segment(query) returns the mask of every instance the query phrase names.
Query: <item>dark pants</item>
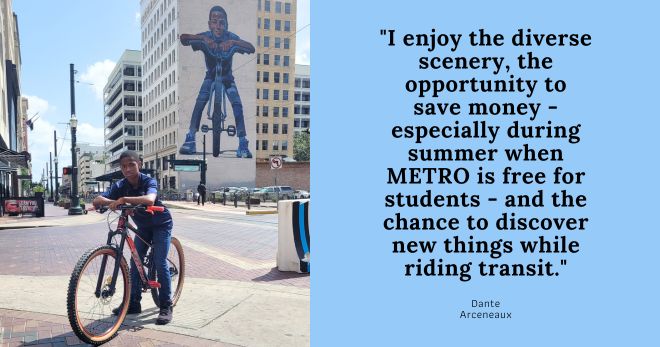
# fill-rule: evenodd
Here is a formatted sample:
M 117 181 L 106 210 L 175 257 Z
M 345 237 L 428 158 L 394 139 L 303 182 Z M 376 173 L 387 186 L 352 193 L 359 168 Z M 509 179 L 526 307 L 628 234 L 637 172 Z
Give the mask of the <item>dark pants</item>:
M 235 120 L 235 124 L 238 136 L 242 137 L 246 136 L 246 132 L 244 122 L 243 107 L 235 82 L 228 83 L 224 83 L 225 87 L 225 94 L 231 104 Z M 210 98 L 211 87 L 213 82 L 213 79 L 205 79 L 202 84 L 192 113 L 189 130 L 191 134 L 199 131 L 202 114 L 204 109 Z M 225 96 L 219 95 L 221 97 Z
M 173 224 L 171 220 L 169 223 L 151 228 L 139 228 L 140 238 L 135 236 L 135 246 L 142 261 L 149 246 L 142 239 L 148 242 L 152 241 L 154 255 L 153 260 L 155 265 L 158 281 L 161 286 L 159 292 L 159 299 L 161 307 L 171 306 L 171 276 L 169 268 L 167 264 L 167 255 L 169 251 Z M 140 302 L 142 297 L 141 282 L 139 274 L 132 261 L 130 270 L 131 278 L 131 302 Z
M 203 192 L 198 195 L 198 198 L 197 202 L 199 206 L 201 200 L 201 204 L 203 207 L 206 199 L 206 194 L 207 193 Z

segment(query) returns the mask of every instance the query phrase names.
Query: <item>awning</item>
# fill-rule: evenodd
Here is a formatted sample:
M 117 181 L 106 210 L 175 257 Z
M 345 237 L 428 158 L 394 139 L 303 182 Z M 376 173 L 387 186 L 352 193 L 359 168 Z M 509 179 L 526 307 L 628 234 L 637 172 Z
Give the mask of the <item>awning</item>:
M 24 152 L 20 153 L 7 149 L 0 148 L 0 171 L 12 171 L 21 168 L 28 168 L 28 161 L 30 160 L 30 156 L 28 152 Z
M 111 182 L 125 178 L 120 170 L 114 172 L 105 174 L 94 178 L 98 181 Z M 141 169 L 140 172 L 149 176 L 153 177 L 154 171 L 153 169 Z

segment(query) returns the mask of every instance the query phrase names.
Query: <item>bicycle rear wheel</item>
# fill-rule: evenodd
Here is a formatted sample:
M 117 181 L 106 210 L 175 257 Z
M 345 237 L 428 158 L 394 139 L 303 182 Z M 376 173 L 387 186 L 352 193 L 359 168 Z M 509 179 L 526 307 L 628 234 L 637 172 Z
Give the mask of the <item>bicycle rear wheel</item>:
M 183 286 L 185 274 L 185 258 L 180 241 L 174 237 L 171 237 L 170 247 L 167 258 L 167 263 L 170 270 L 171 282 L 172 283 L 171 294 L 172 306 L 175 306 L 180 297 Z M 153 260 L 150 265 L 148 276 L 149 280 L 157 280 L 157 271 L 155 271 L 155 265 Z M 159 289 L 156 288 L 151 289 L 152 298 L 156 306 L 160 307 L 159 293 Z
M 123 257 L 117 258 L 116 249 L 111 246 L 102 246 L 86 252 L 77 263 L 71 276 L 67 293 L 67 312 L 69 321 L 73 331 L 82 341 L 95 345 L 103 344 L 114 337 L 125 318 L 128 308 L 130 297 L 130 278 L 126 261 Z M 117 262 L 119 262 L 119 269 L 114 292 L 110 291 L 113 271 Z M 117 316 L 113 315 L 111 310 L 116 307 L 122 308 Z M 101 282 L 100 293 L 96 294 L 96 288 L 100 278 Z

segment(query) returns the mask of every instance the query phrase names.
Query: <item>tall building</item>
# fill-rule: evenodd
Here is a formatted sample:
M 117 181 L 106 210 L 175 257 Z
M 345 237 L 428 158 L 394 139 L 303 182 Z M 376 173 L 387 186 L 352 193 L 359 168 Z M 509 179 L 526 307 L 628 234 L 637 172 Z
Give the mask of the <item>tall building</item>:
M 294 105 L 294 129 L 296 132 L 303 131 L 309 131 L 310 125 L 310 65 L 304 65 L 296 64 L 295 84 Z
M 207 160 L 206 186 L 211 190 L 224 186 L 254 186 L 256 174 L 255 159 L 260 153 L 256 146 L 260 139 L 255 132 L 257 101 L 257 65 L 261 57 L 258 34 L 263 10 L 259 10 L 262 0 L 199 0 L 195 1 L 175 0 L 141 0 L 142 47 L 144 98 L 144 152 L 145 168 L 154 169 L 161 189 L 194 190 L 203 178 L 200 172 L 175 171 L 170 164 L 173 160 Z M 217 39 L 212 43 L 230 41 L 243 48 L 240 52 L 218 58 L 221 47 L 210 47 L 200 36 Z M 287 68 L 293 66 L 294 38 L 288 38 L 284 49 L 284 41 L 281 36 L 278 42 L 279 50 L 292 53 L 286 59 Z M 284 56 L 279 52 L 277 69 L 279 82 L 282 86 Z M 222 97 L 224 108 L 209 101 L 219 94 L 221 83 L 226 93 Z M 225 110 L 227 116 L 220 127 L 215 107 Z M 278 14 L 278 32 L 284 33 L 283 14 Z M 288 0 L 287 11 L 295 15 L 295 4 Z M 296 23 L 289 20 L 286 27 L 290 36 Z M 283 87 L 279 87 L 278 102 L 282 104 Z M 284 11 L 283 1 L 277 7 Z M 292 104 L 286 112 L 291 114 Z M 292 69 L 287 79 L 294 74 Z M 287 96 L 293 94 L 292 87 Z
M 0 135 L 0 199 L 9 196 L 18 196 L 20 182 L 18 178 L 21 170 L 25 174 L 29 174 L 28 157 L 19 153 L 27 150 L 22 142 L 24 131 L 21 121 L 26 119 L 27 105 L 23 103 L 21 98 L 20 81 L 21 61 L 20 42 L 17 15 L 12 11 L 12 0 L 0 0 Z
M 294 90 L 296 31 L 296 13 L 297 7 L 296 0 L 258 0 L 257 75 L 257 107 L 256 111 L 257 151 L 257 159 L 267 159 L 271 155 L 285 155 L 293 158 L 293 137 L 294 120 L 293 113 L 294 103 L 293 96 Z
M 142 59 L 141 52 L 137 50 L 126 50 L 121 56 L 110 76 L 104 90 L 105 144 L 108 156 L 106 163 L 108 172 L 119 170 L 119 155 L 125 150 L 132 150 L 142 153 L 143 149 L 143 139 L 142 88 Z
M 79 180 L 79 189 L 78 189 L 80 196 L 87 197 L 90 193 L 95 192 L 102 191 L 103 187 L 102 183 L 96 181 L 96 177 L 102 176 L 105 172 L 105 150 L 104 146 L 98 146 L 80 143 L 78 143 L 76 151 L 77 153 L 77 157 Z

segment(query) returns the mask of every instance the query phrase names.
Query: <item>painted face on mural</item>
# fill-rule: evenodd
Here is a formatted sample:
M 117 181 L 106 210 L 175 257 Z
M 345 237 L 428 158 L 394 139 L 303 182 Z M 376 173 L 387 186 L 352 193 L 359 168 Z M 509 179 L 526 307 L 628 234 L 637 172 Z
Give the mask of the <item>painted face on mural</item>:
M 223 35 L 227 28 L 227 23 L 226 16 L 222 13 L 217 11 L 213 11 L 210 15 L 210 19 L 208 23 L 209 29 L 213 34 L 214 36 L 219 37 Z

